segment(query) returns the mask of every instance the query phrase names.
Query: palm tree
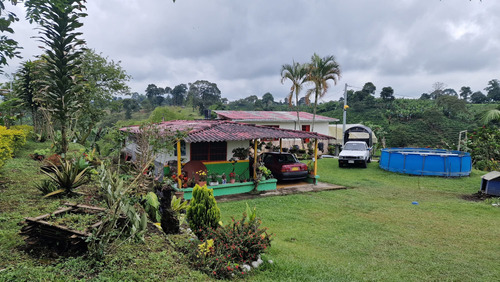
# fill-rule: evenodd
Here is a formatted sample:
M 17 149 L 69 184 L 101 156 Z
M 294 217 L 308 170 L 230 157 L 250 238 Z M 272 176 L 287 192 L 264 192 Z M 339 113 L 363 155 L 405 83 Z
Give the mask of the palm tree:
M 292 65 L 288 64 L 283 65 L 281 69 L 281 83 L 283 84 L 285 80 L 289 79 L 292 83 L 288 97 L 290 108 L 293 104 L 293 96 L 295 93 L 295 106 L 296 106 L 298 130 L 301 130 L 300 124 L 299 109 L 299 104 L 298 106 L 299 99 L 299 95 L 302 89 L 302 85 L 306 82 L 307 72 L 308 74 L 307 65 L 301 64 L 297 62 L 293 61 Z
M 486 124 L 487 124 L 492 121 L 500 121 L 500 108 L 498 109 L 493 109 L 488 111 L 484 113 L 483 118 L 483 123 Z
M 328 90 L 329 87 L 328 80 L 333 80 L 334 86 L 341 77 L 341 72 L 339 64 L 335 61 L 335 57 L 330 55 L 322 58 L 318 55 L 315 52 L 312 57 L 308 68 L 307 81 L 311 81 L 315 84 L 314 88 L 308 90 L 306 96 L 306 101 L 308 104 L 310 100 L 310 96 L 313 92 L 315 96 L 313 112 L 313 120 L 312 127 L 311 131 L 314 131 L 316 112 L 318 99 L 324 96 Z

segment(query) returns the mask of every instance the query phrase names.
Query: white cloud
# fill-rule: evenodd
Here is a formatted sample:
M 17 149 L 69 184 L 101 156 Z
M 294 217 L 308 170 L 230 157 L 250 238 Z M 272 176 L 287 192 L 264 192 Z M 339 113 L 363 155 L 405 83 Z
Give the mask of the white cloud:
M 361 87 L 370 80 L 377 86 L 377 95 L 384 86 L 393 86 L 396 95 L 418 97 L 429 90 L 434 82 L 441 81 L 458 90 L 465 85 L 477 90 L 486 87 L 488 81 L 499 76 L 500 21 L 497 16 L 500 12 L 500 1 L 419 1 L 415 0 L 393 1 L 386 0 L 334 1 L 305 0 L 247 1 L 215 0 L 179 0 L 174 3 L 169 0 L 108 0 L 87 2 L 88 17 L 84 19 L 84 35 L 89 47 L 120 63 L 133 78 L 130 84 L 133 90 L 142 94 L 150 82 L 162 87 L 194 82 L 202 79 L 217 83 L 224 97 L 233 100 L 252 95 L 262 96 L 266 92 L 272 93 L 276 100 L 284 99 L 290 86 L 280 84 L 279 72 L 282 65 L 294 61 L 307 62 L 315 51 L 321 56 L 334 55 L 344 72 L 338 86 L 331 87 L 326 99 L 339 99 L 345 83 Z M 25 49 L 21 52 L 26 59 L 40 53 L 39 43 L 30 37 L 37 33 L 23 20 L 15 26 L 15 37 Z M 20 62 L 15 59 L 5 73 L 14 72 Z M 15 9 L 23 17 L 19 4 Z

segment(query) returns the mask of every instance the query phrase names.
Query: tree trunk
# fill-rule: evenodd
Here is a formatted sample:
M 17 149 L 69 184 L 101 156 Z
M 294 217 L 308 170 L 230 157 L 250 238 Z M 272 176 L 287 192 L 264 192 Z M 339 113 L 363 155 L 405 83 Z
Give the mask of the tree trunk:
M 61 154 L 66 154 L 68 150 L 67 132 L 67 126 L 64 122 L 61 126 Z
M 315 95 L 315 99 L 313 111 L 313 119 L 311 132 L 314 132 L 315 118 L 316 116 L 317 102 L 319 94 L 318 88 L 317 90 L 316 88 Z

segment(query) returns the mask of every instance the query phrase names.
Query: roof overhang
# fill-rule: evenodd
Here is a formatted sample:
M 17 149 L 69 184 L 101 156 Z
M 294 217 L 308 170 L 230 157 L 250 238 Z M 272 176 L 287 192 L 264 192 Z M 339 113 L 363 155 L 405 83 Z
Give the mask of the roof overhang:
M 307 138 L 325 140 L 336 138 L 329 136 L 313 132 L 309 132 L 269 127 L 223 120 L 201 120 L 195 121 L 177 120 L 175 121 L 168 121 L 152 125 L 159 130 L 160 134 L 173 135 L 178 131 L 182 131 L 187 132 L 187 136 L 182 139 L 189 143 L 206 142 L 235 141 L 259 139 L 303 139 Z M 142 132 L 140 126 L 123 127 L 120 130 L 125 132 L 138 133 Z

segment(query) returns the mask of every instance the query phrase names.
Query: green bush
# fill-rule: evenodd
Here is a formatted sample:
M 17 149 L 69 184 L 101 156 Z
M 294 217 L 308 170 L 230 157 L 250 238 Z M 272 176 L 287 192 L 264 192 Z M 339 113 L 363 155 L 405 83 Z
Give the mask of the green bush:
M 242 219 L 237 221 L 233 218 L 230 224 L 216 228 L 208 228 L 204 230 L 202 236 L 204 240 L 194 240 L 188 251 L 192 264 L 195 268 L 200 270 L 219 279 L 230 278 L 234 275 L 244 275 L 245 273 L 241 266 L 243 264 L 249 264 L 254 261 L 258 260 L 258 256 L 269 249 L 271 241 L 271 236 L 267 233 L 267 229 L 260 227 L 261 221 L 255 217 L 255 208 L 252 212 L 247 206 L 247 212 L 243 214 Z
M 12 129 L 8 129 L 4 126 L 0 126 L 0 168 L 5 164 L 5 161 L 11 158 L 16 150 L 22 147 L 26 142 L 26 133 L 22 130 Z
M 490 171 L 493 170 L 498 170 L 500 167 L 500 130 L 495 127 L 490 127 L 484 126 L 477 129 L 471 133 L 468 133 L 468 137 L 466 145 L 466 151 L 470 152 L 473 164 L 477 169 Z
M 206 185 L 202 186 L 196 185 L 194 186 L 192 194 L 193 196 L 189 206 L 187 209 L 187 219 L 189 223 L 191 229 L 199 238 L 203 235 L 203 231 L 208 228 L 216 229 L 220 220 L 220 210 L 217 206 L 216 200 L 213 195 L 213 189 L 208 189 Z

